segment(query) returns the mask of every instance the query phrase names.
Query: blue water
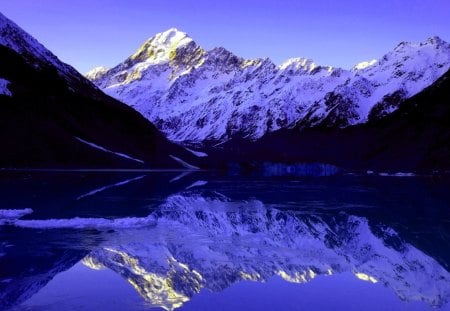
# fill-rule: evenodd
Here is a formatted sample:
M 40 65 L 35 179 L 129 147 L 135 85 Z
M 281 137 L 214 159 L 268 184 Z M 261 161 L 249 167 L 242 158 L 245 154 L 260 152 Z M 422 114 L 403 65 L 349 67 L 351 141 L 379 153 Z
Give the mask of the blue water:
M 0 180 L 0 309 L 11 310 L 342 310 L 450 310 L 450 180 L 445 177 L 334 176 L 314 177 L 259 177 L 227 176 L 219 173 L 133 172 L 1 172 Z

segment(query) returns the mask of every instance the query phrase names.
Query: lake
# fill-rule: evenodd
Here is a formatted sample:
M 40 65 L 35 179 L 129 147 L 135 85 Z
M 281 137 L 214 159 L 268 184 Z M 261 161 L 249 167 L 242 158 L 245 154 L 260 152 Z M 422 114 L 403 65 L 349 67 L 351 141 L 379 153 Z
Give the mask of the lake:
M 407 176 L 339 175 L 322 177 L 230 176 L 216 172 L 88 171 L 62 172 L 27 171 L 3 172 L 0 176 L 0 309 L 9 310 L 341 310 L 450 310 L 450 178 L 441 176 Z

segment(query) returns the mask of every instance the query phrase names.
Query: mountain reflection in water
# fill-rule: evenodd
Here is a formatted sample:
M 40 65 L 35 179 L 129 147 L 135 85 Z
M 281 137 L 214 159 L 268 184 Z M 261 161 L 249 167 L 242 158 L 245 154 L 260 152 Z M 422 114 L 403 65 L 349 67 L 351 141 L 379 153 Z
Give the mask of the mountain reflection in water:
M 431 186 L 433 196 L 424 196 L 423 192 L 410 192 L 418 185 L 429 190 L 430 184 L 415 180 L 381 179 L 340 177 L 336 180 L 245 180 L 214 177 L 185 177 L 159 203 L 148 206 L 145 202 L 154 201 L 155 192 L 148 198 L 135 188 L 145 189 L 146 178 L 141 176 L 121 187 L 108 188 L 100 198 L 93 188 L 87 201 L 96 198 L 99 209 L 108 208 L 108 203 L 120 201 L 132 192 L 141 199 L 133 202 L 148 211 L 118 216 L 112 221 L 105 223 L 106 215 L 89 212 L 89 223 L 86 217 L 71 217 L 67 223 L 64 217 L 40 217 L 36 211 L 19 219 L 9 220 L 1 226 L 0 233 L 6 239 L 0 246 L 1 277 L 0 290 L 0 306 L 7 307 L 24 305 L 56 276 L 79 262 L 92 269 L 112 271 L 128 282 L 150 307 L 160 307 L 166 310 L 181 308 L 194 297 L 205 290 L 219 293 L 243 281 L 268 282 L 275 276 L 292 283 L 307 283 L 318 277 L 330 277 L 350 273 L 357 279 L 386 287 L 405 303 L 422 302 L 424 306 L 447 309 L 450 296 L 450 275 L 448 271 L 448 243 L 448 227 L 448 210 L 440 210 L 448 203 L 442 201 L 439 188 Z M 433 216 L 424 217 L 424 209 L 418 207 L 424 200 L 433 206 Z M 80 195 L 74 195 L 70 200 L 80 200 Z M 423 200 L 413 201 L 415 196 L 420 196 Z M 432 242 L 440 244 L 433 249 Z M 412 197 L 402 197 L 409 192 Z M 399 206 L 395 212 L 391 206 Z

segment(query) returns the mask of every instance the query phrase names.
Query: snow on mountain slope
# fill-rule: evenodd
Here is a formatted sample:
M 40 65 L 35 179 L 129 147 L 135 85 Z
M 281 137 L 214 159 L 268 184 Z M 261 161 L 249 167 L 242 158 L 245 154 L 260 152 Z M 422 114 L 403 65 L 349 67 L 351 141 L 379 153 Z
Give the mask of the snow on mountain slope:
M 101 66 L 100 66 L 91 70 L 86 74 L 86 78 L 87 78 L 90 80 L 94 80 L 106 73 L 109 69 L 109 68 Z
M 376 59 L 369 61 L 365 61 L 358 64 L 353 67 L 354 70 L 361 70 L 371 66 L 375 64 L 376 64 L 377 60 Z
M 134 158 L 126 154 L 118 152 L 115 152 L 103 147 L 91 142 L 89 142 L 78 137 L 75 137 L 75 139 L 93 148 L 100 150 L 104 152 L 113 154 L 120 157 L 130 160 L 135 161 L 139 163 L 144 163 L 144 161 L 139 159 Z
M 402 43 L 379 60 L 361 63 L 350 70 L 317 65 L 311 60 L 303 58 L 293 58 L 277 66 L 268 59 L 245 60 L 222 48 L 215 48 L 207 52 L 184 33 L 173 28 L 151 38 L 142 45 L 136 53 L 114 68 L 97 68 L 85 75 L 108 94 L 130 105 L 156 124 L 171 140 L 185 142 L 222 141 L 234 136 L 241 136 L 256 139 L 269 132 L 299 124 L 306 126 L 322 125 L 343 127 L 365 121 L 369 118 L 378 118 L 396 109 L 399 103 L 430 85 L 450 68 L 450 45 L 437 37 L 433 37 L 422 43 Z
M 435 260 L 401 239 L 394 230 L 383 226 L 370 226 L 366 218 L 346 215 L 336 216 L 299 214 L 294 211 L 281 211 L 265 205 L 260 201 L 233 201 L 223 196 L 175 195 L 168 198 L 166 202 L 151 214 L 156 221 L 156 225 L 129 231 L 117 231 L 83 261 L 94 269 L 109 268 L 130 282 L 142 297 L 151 304 L 169 310 L 179 308 L 204 288 L 214 291 L 221 291 L 240 281 L 251 281 L 264 282 L 277 275 L 289 282 L 306 283 L 319 276 L 330 276 L 342 273 L 352 273 L 357 278 L 375 283 L 379 282 L 390 289 L 404 301 L 422 301 L 434 307 L 445 305 L 448 301 L 450 274 Z

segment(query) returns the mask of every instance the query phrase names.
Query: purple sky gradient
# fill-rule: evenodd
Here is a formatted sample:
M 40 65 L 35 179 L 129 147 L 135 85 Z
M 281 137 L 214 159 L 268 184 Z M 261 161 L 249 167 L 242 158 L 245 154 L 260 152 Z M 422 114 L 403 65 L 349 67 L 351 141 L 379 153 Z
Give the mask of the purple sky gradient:
M 98 65 L 112 66 L 122 61 L 131 54 L 148 38 L 159 32 L 175 27 L 188 33 L 198 44 L 208 49 L 218 46 L 223 46 L 238 55 L 247 58 L 268 57 L 278 64 L 290 57 L 308 57 L 320 64 L 349 68 L 361 61 L 378 58 L 402 41 L 422 41 L 435 34 L 450 41 L 450 0 L 381 0 L 375 1 L 353 0 L 313 0 L 309 1 L 293 0 L 238 0 L 217 1 L 207 0 L 181 0 L 163 1 L 141 0 L 11 0 L 0 2 L 0 11 L 38 39 L 42 43 L 64 61 L 72 65 L 83 73 Z

